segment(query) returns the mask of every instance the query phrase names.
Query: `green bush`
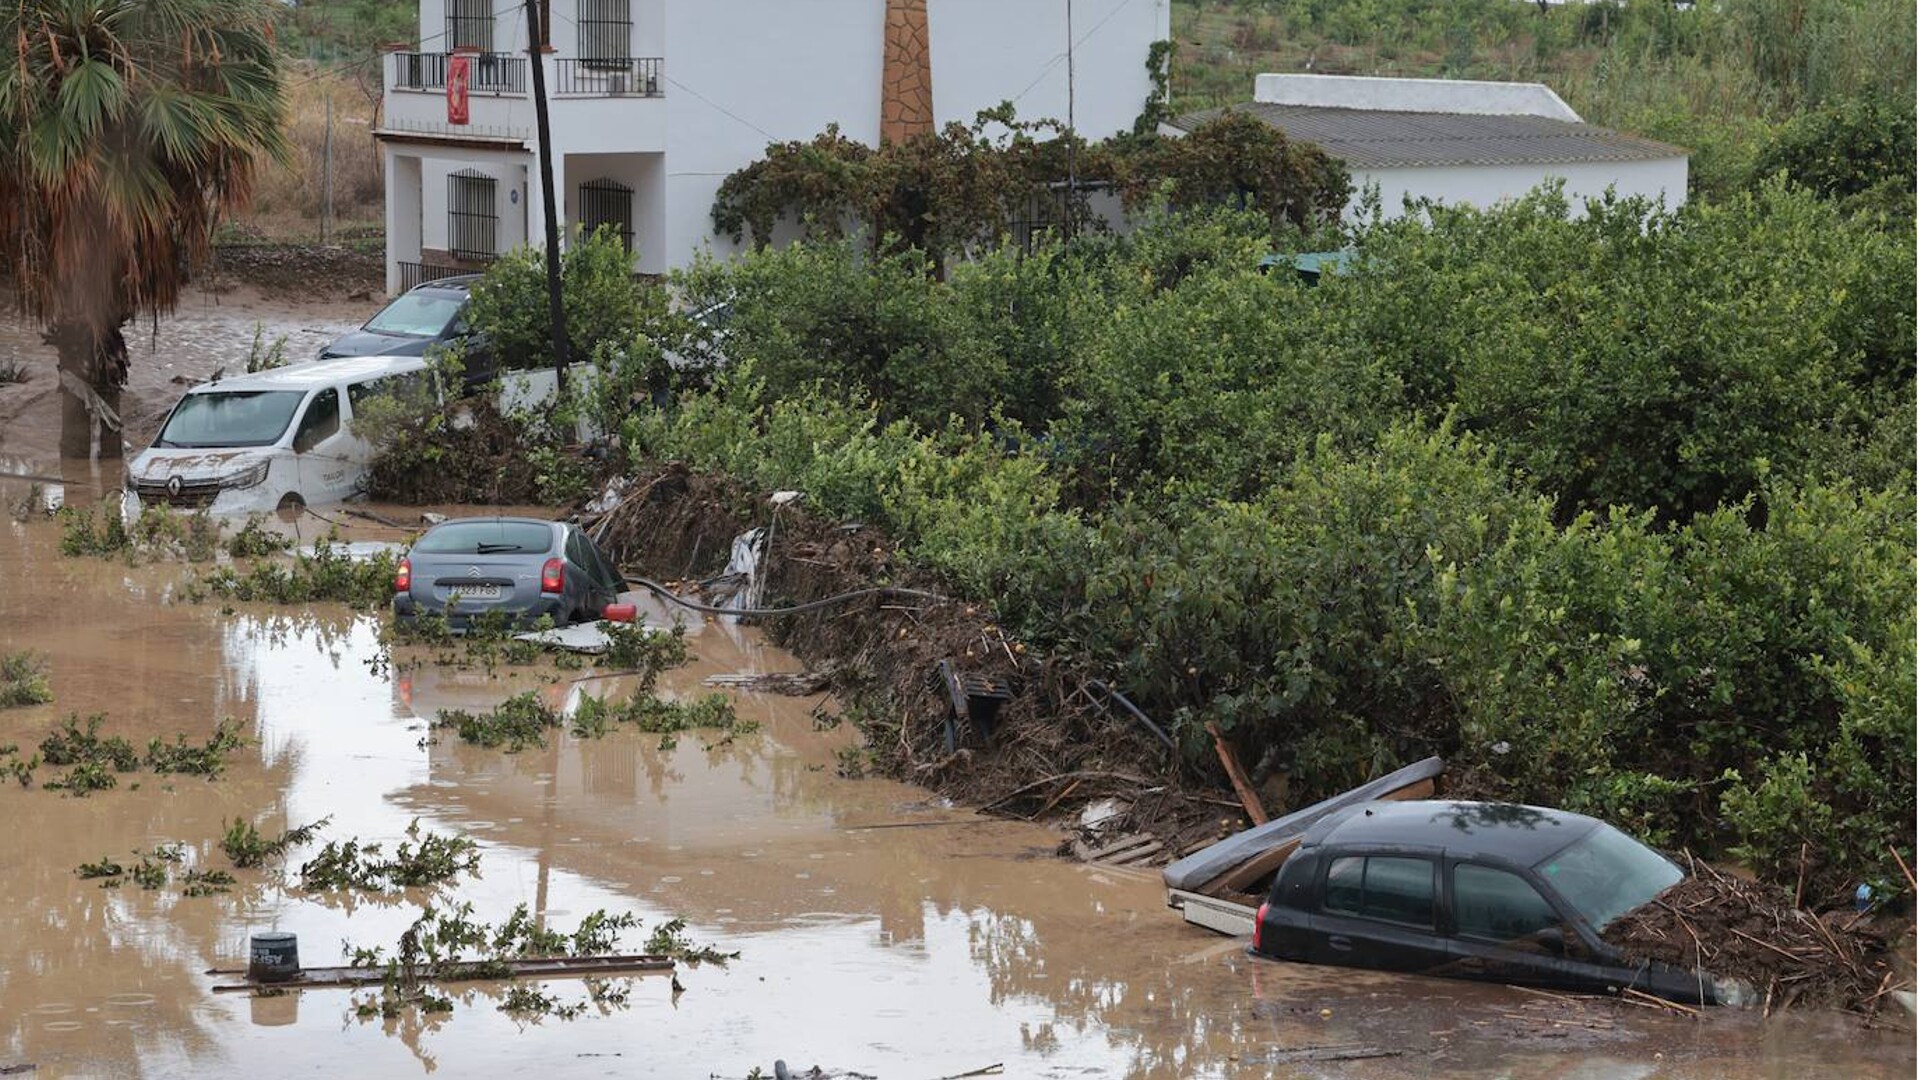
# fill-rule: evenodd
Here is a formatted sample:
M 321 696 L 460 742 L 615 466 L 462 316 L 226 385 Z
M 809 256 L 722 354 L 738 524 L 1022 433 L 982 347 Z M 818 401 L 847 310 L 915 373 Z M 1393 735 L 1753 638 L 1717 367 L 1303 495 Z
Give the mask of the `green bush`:
M 604 227 L 589 235 L 576 235 L 562 253 L 562 299 L 572 361 L 587 361 L 603 348 L 629 350 L 644 339 L 649 320 L 663 314 L 666 304 L 659 290 L 639 283 L 633 276 L 631 256 L 617 233 Z M 501 369 L 541 368 L 553 365 L 545 257 L 542 250 L 521 246 L 492 263 L 472 289 L 469 318 L 472 329 L 488 339 Z M 650 368 L 665 367 L 656 349 L 641 361 Z

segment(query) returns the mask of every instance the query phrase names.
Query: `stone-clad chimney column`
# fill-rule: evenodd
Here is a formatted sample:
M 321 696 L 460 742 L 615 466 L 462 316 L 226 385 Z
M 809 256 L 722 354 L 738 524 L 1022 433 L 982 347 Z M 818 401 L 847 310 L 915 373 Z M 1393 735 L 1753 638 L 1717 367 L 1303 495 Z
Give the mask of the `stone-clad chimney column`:
M 931 66 L 928 30 L 927 0 L 888 0 L 886 8 L 884 57 L 882 78 L 881 139 L 888 141 L 902 142 L 913 135 L 934 130 Z

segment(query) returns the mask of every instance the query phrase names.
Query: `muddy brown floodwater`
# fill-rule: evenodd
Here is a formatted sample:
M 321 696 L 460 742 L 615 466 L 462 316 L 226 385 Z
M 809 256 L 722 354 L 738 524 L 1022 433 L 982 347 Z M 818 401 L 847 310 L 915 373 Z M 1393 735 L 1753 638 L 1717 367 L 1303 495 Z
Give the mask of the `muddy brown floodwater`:
M 1184 924 L 1165 907 L 1156 874 L 1077 865 L 1050 857 L 1057 833 L 937 804 L 924 791 L 888 781 L 839 779 L 834 765 L 851 732 L 816 730 L 812 700 L 740 694 L 737 707 L 763 727 L 722 747 L 693 732 L 663 752 L 660 737 L 623 730 L 593 741 L 556 733 L 547 747 L 510 755 L 426 735 L 437 708 L 486 706 L 529 686 L 563 704 L 581 691 L 571 671 L 381 666 L 376 620 L 328 606 L 304 611 L 169 602 L 186 569 L 60 558 L 56 523 L 0 523 L 0 650 L 32 647 L 49 656 L 55 705 L 0 710 L 0 742 L 32 747 L 66 712 L 99 713 L 136 743 L 181 732 L 202 740 L 220 717 L 235 717 L 252 740 L 220 781 L 135 775 L 88 798 L 0 785 L 0 1068 L 34 1064 L 36 1077 L 495 1076 L 536 1071 L 542 1077 L 771 1075 L 774 1060 L 851 1075 L 927 1080 L 998 1064 L 1014 1077 L 1542 1077 L 1913 1076 L 1912 1035 L 1864 1028 L 1857 1017 L 1716 1012 L 1697 1022 L 1604 1000 L 1573 1002 L 1503 987 L 1305 967 L 1250 958 L 1239 943 Z M 307 965 L 342 964 L 343 942 L 392 945 L 418 906 L 306 896 L 285 870 L 241 871 L 233 893 L 187 898 L 176 889 L 100 888 L 74 874 L 79 863 L 181 841 L 193 863 L 225 868 L 217 843 L 227 821 L 245 816 L 267 833 L 331 816 L 325 837 L 398 842 L 410 822 L 478 841 L 483 873 L 455 893 L 491 922 L 522 903 L 563 929 L 594 908 L 634 912 L 648 924 L 682 915 L 693 938 L 742 954 L 729 968 L 682 968 L 678 998 L 664 977 L 636 978 L 627 1010 L 532 1024 L 498 1011 L 498 986 L 457 993 L 458 1008 L 440 1019 L 360 1020 L 345 990 L 309 990 L 274 999 L 214 994 L 206 968 L 243 964 L 250 932 L 292 930 Z M 704 622 L 691 629 L 695 662 L 666 676 L 667 693 L 696 694 L 708 674 L 792 670 L 798 665 L 751 630 Z M 553 993 L 579 998 L 579 984 L 551 981 Z

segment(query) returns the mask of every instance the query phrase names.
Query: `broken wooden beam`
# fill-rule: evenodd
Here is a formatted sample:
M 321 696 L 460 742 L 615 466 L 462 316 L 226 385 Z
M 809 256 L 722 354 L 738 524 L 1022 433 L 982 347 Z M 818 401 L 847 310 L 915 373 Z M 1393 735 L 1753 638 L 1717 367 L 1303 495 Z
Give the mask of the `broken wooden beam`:
M 530 977 L 539 978 L 583 977 L 670 971 L 676 966 L 672 958 L 665 956 L 645 954 L 586 957 L 564 957 L 495 961 L 458 962 L 441 966 L 438 970 L 419 969 L 419 981 L 436 983 Z M 385 964 L 367 967 L 325 967 L 303 968 L 291 978 L 273 981 L 246 978 L 246 969 L 209 969 L 206 974 L 216 976 L 241 976 L 242 982 L 212 986 L 214 992 L 270 991 L 383 985 L 388 974 Z
M 1219 757 L 1250 819 L 1255 826 L 1266 824 L 1269 818 L 1252 787 L 1248 778 L 1216 724 L 1210 720 L 1205 726 L 1207 733 L 1212 736 Z

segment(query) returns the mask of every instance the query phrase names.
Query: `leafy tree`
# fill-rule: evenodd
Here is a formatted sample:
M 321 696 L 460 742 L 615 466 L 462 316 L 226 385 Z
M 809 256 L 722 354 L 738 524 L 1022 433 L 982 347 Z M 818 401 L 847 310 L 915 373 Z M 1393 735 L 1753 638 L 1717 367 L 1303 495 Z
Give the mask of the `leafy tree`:
M 1911 97 L 1887 101 L 1871 98 L 1853 98 L 1826 103 L 1794 116 L 1774 132 L 1752 164 L 1756 183 L 1779 174 L 1828 198 L 1856 207 L 1888 206 L 1904 208 L 1904 217 L 1912 219 L 1915 176 L 1915 111 Z
M 273 5 L 261 0 L 172 0 L 166 3 L 125 3 L 114 0 L 30 0 L 0 11 L 0 34 L 18 45 L 14 61 L 0 69 L 0 268 L 26 312 L 46 325 L 46 338 L 58 351 L 63 391 L 62 454 L 85 457 L 97 430 L 102 455 L 119 456 L 122 438 L 114 420 L 130 362 L 122 329 L 136 315 L 173 311 L 193 267 L 207 255 L 215 222 L 246 203 L 259 162 L 284 155 L 281 72 L 270 29 Z
M 1227 113 L 1180 139 L 1136 131 L 1091 144 L 1051 120 L 1019 121 L 1010 103 L 980 113 L 972 125 L 953 124 L 871 149 L 831 128 L 809 142 L 772 143 L 765 157 L 726 177 L 711 212 L 716 233 L 765 247 L 782 220 L 799 225 L 807 237 L 839 238 L 853 222 L 867 229 L 869 243 L 898 250 L 912 247 L 928 254 L 937 273 L 953 255 L 974 255 L 997 246 L 1018 222 L 1061 227 L 1069 236 L 1089 221 L 1088 191 L 1099 186 L 1116 189 L 1130 212 L 1141 212 L 1171 198 L 1184 207 L 1225 205 L 1261 213 L 1273 232 L 1312 227 L 1337 216 L 1351 189 L 1345 168 L 1312 145 L 1291 143 L 1277 130 L 1245 114 Z
M 664 314 L 665 300 L 661 290 L 640 284 L 633 276 L 631 256 L 615 231 L 604 227 L 589 235 L 577 235 L 562 253 L 562 293 L 572 360 L 587 361 L 606 348 L 628 349 Z M 537 250 L 521 246 L 492 263 L 471 291 L 471 321 L 474 329 L 489 339 L 501 367 L 511 369 L 546 367 L 553 364 L 544 254 Z M 653 349 L 651 379 L 665 379 L 664 360 Z
M 1306 230 L 1338 217 L 1352 189 L 1346 168 L 1313 144 L 1289 140 L 1282 132 L 1249 113 L 1228 109 L 1179 138 L 1159 138 L 1147 144 L 1122 165 L 1122 191 L 1130 208 L 1158 195 L 1164 184 L 1176 206 L 1225 205 L 1264 213 L 1276 235 L 1291 229 Z

